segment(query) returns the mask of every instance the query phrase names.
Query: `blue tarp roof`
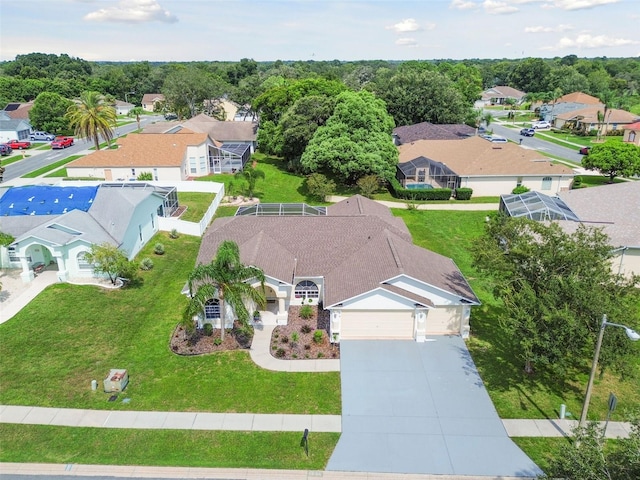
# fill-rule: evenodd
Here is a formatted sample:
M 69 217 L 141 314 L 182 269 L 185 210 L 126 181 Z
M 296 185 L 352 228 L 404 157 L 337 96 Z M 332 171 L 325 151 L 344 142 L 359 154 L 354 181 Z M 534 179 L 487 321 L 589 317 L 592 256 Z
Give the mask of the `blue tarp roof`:
M 27 186 L 10 188 L 0 199 L 0 216 L 39 215 L 59 215 L 74 210 L 88 211 L 92 204 L 99 186 L 66 187 L 41 185 L 43 186 Z

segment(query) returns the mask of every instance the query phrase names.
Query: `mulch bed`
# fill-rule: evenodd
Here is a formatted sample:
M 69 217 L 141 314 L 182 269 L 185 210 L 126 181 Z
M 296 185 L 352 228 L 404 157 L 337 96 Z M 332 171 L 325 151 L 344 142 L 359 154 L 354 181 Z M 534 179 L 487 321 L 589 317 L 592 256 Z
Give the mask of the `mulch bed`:
M 328 333 L 329 327 L 329 311 L 321 310 L 319 315 L 316 305 L 312 307 L 312 316 L 308 319 L 301 318 L 299 314 L 301 306 L 290 306 L 289 311 L 288 324 L 284 326 L 277 326 L 274 330 L 271 342 L 271 354 L 276 358 L 288 360 L 299 360 L 325 358 L 340 358 L 339 344 L 330 344 Z M 244 336 L 237 321 L 233 330 L 226 330 L 224 342 L 219 343 L 220 333 L 219 329 L 214 329 L 212 335 L 208 336 L 204 331 L 199 329 L 192 336 L 186 335 L 183 327 L 178 324 L 171 338 L 170 347 L 175 354 L 188 356 L 250 348 L 252 337 Z M 315 330 L 323 333 L 317 342 L 314 337 Z

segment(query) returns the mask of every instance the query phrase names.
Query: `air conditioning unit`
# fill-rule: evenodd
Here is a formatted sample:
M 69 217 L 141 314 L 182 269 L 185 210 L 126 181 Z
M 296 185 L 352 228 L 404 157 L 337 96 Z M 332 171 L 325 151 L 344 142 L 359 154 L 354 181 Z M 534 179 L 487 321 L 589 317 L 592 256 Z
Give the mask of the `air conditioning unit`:
M 126 369 L 111 369 L 109 373 L 103 382 L 104 386 L 104 392 L 107 393 L 118 392 L 122 392 L 126 387 L 128 383 L 128 373 Z

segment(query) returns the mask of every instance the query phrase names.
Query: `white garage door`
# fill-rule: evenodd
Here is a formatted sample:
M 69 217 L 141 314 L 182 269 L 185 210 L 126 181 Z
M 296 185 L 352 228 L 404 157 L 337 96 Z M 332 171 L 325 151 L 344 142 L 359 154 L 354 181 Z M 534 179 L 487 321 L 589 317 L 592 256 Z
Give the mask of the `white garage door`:
M 341 314 L 341 340 L 362 339 L 413 339 L 413 316 L 412 311 L 352 311 L 343 310 Z
M 426 334 L 459 334 L 460 332 L 461 307 L 442 307 L 428 310 L 426 321 Z

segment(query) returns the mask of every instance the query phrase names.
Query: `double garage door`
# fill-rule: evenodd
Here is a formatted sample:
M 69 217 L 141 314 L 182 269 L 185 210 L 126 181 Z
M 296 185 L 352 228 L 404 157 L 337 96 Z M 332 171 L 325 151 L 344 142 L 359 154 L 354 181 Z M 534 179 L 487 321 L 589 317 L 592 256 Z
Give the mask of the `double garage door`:
M 341 317 L 341 340 L 362 339 L 414 339 L 414 319 L 412 310 L 384 311 L 342 310 Z M 426 321 L 426 334 L 459 334 L 460 330 L 459 310 L 454 307 L 433 309 L 428 311 Z
M 364 339 L 413 339 L 414 327 L 413 312 L 409 310 L 397 311 L 373 311 L 343 310 L 341 314 L 341 340 Z

